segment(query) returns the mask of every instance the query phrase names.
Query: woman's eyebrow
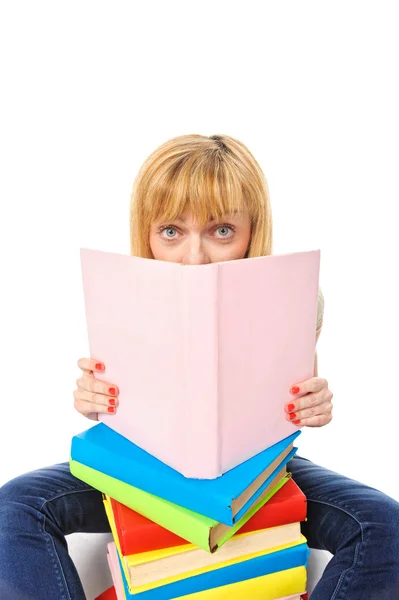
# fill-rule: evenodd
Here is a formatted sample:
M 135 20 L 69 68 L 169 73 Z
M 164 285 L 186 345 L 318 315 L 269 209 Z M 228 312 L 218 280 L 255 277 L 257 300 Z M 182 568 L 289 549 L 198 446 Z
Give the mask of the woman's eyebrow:
M 239 211 L 236 210 L 231 213 L 226 214 L 222 215 L 219 217 L 215 217 L 211 215 L 209 218 L 208 223 L 219 222 L 224 220 L 228 220 L 229 218 L 233 218 L 239 215 Z M 185 224 L 187 220 L 186 217 L 182 216 L 178 216 L 171 220 L 173 222 Z

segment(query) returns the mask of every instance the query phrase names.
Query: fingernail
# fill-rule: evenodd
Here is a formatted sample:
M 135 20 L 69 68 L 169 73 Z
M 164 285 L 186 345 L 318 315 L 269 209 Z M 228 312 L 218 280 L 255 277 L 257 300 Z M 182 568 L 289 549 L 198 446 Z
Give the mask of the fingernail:
M 290 413 L 293 409 L 294 411 L 295 405 L 293 404 L 289 404 L 287 405 L 287 409 Z
M 116 395 L 116 388 L 114 387 L 110 387 L 109 390 L 109 394 L 114 395 Z
M 109 399 L 109 404 L 113 406 L 116 406 L 116 399 L 112 398 Z
M 95 365 L 95 369 L 100 371 L 104 370 L 104 367 L 102 363 L 96 363 Z
M 292 422 L 294 423 L 292 424 L 298 425 L 300 422 L 300 420 L 296 420 Z
M 288 415 L 289 420 L 292 421 L 294 419 L 296 419 L 296 413 L 292 413 Z
M 293 386 L 291 390 L 291 393 L 294 394 L 298 394 L 300 392 L 300 388 L 297 386 Z
M 108 412 L 113 413 L 115 413 L 115 408 L 113 407 L 108 407 Z

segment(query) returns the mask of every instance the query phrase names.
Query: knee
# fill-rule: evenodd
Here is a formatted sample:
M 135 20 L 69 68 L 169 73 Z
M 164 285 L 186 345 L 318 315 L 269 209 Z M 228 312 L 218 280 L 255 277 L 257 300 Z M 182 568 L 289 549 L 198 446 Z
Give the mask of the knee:
M 5 528 L 22 529 L 26 524 L 27 518 L 34 516 L 35 512 L 40 508 L 40 499 L 34 496 L 30 490 L 29 475 L 22 475 L 5 483 L 0 489 L 0 529 Z
M 379 525 L 384 533 L 391 532 L 397 534 L 399 530 L 399 502 L 388 496 L 382 494 L 374 503 L 371 513 L 374 517 L 375 523 Z
M 387 496 L 382 495 L 373 507 L 371 514 L 371 518 L 365 530 L 365 536 L 369 533 L 376 546 L 376 552 L 381 551 L 387 561 L 391 562 L 399 570 L 399 502 Z

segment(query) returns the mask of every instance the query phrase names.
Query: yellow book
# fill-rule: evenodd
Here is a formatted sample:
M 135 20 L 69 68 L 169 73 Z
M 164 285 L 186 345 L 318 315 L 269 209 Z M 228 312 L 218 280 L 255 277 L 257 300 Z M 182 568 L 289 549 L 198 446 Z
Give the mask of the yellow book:
M 278 598 L 281 600 L 300 600 L 300 595 L 304 593 L 306 589 L 306 580 L 307 574 L 305 566 L 301 566 L 235 583 L 218 587 L 178 597 L 184 599 L 195 600 L 275 600 Z M 108 549 L 111 559 L 111 563 L 116 564 L 116 568 L 111 570 L 115 589 L 116 587 L 125 600 L 132 597 L 126 595 L 125 588 L 122 581 L 122 575 L 118 565 L 119 563 L 117 553 L 116 544 L 110 542 Z
M 120 548 L 118 536 L 108 495 L 103 495 L 103 499 L 104 505 L 118 553 L 130 594 L 135 594 L 169 584 L 187 578 L 202 574 L 213 570 L 222 568 L 261 556 L 306 543 L 306 539 L 302 534 L 297 541 L 277 546 L 273 548 L 266 549 L 243 556 L 236 557 L 228 560 L 223 560 L 218 563 L 205 566 L 175 575 L 162 577 L 162 578 L 143 585 L 132 585 L 132 582 L 127 562 L 125 561 Z M 218 552 L 214 555 L 217 556 Z
M 306 591 L 306 568 L 303 566 L 239 582 L 179 597 L 182 600 L 186 599 L 193 600 L 272 600 L 298 594 L 298 597 Z
M 225 564 L 236 558 L 244 560 L 257 552 L 263 553 L 269 549 L 275 549 L 283 545 L 301 541 L 301 536 L 300 522 L 297 522 L 257 531 L 249 532 L 242 534 L 237 534 L 225 543 L 217 552 L 212 554 L 192 544 L 189 544 L 122 556 L 130 575 L 130 581 L 134 581 L 136 585 L 143 585 L 151 583 L 166 577 L 180 575 L 184 577 L 187 572 L 207 567 L 217 568 L 220 562 Z

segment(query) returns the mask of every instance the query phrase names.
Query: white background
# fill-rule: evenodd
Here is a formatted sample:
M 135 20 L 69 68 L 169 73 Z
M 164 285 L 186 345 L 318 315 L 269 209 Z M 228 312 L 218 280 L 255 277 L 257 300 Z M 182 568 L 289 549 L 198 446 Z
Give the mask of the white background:
M 175 135 L 229 133 L 246 144 L 261 164 L 269 183 L 274 219 L 275 253 L 321 248 L 320 282 L 325 296 L 325 320 L 318 344 L 319 376 L 327 379 L 334 394 L 334 420 L 328 427 L 303 430 L 298 453 L 380 489 L 399 500 L 396 460 L 399 394 L 398 193 L 399 94 L 397 85 L 399 45 L 394 2 L 171 2 L 17 2 L 2 2 L 0 11 L 1 309 L 1 391 L 0 484 L 19 473 L 68 459 L 71 436 L 94 424 L 74 411 L 72 394 L 79 374 L 76 361 L 88 353 L 79 257 L 80 246 L 129 254 L 129 199 L 133 180 L 142 162 L 157 146 Z

